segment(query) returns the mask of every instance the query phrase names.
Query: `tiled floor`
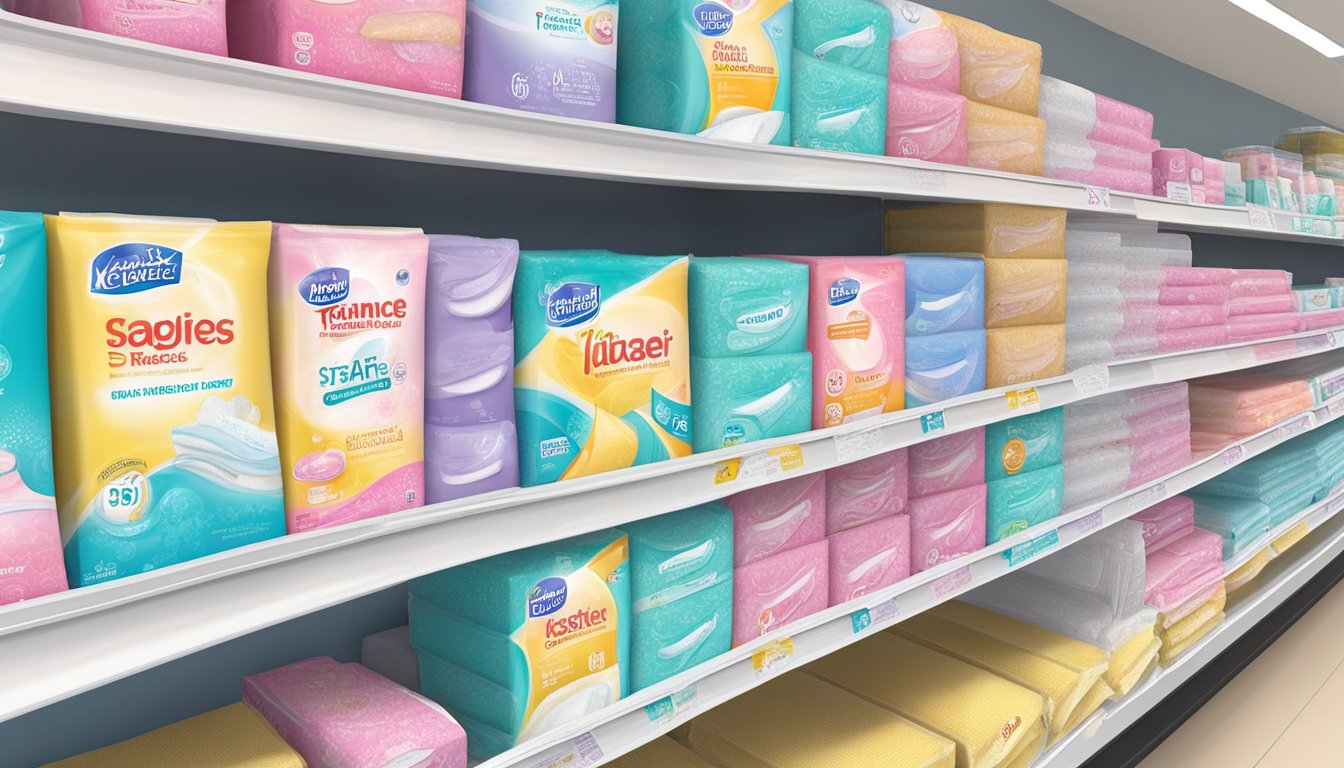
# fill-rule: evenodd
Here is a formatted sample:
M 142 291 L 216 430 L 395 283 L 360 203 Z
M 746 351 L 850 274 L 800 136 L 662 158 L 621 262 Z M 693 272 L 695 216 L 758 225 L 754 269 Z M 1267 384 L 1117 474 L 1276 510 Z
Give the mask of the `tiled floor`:
M 1294 768 L 1344 765 L 1336 739 L 1344 729 L 1344 583 L 1340 584 L 1141 763 L 1140 768 Z

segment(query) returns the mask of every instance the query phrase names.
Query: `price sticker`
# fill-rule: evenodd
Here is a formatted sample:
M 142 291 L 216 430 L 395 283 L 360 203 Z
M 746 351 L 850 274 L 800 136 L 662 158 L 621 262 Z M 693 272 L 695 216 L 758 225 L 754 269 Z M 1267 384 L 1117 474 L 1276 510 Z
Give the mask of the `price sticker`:
M 1092 364 L 1074 372 L 1073 376 L 1076 394 L 1081 398 L 1091 397 L 1100 394 L 1109 390 L 1109 366 L 1105 364 Z
M 1059 545 L 1060 539 L 1058 530 L 1056 529 L 1004 551 L 1002 555 L 1008 562 L 1010 567 L 1015 567 L 1031 560 L 1043 553 L 1048 551 Z
M 780 673 L 790 665 L 794 654 L 794 647 L 791 638 L 787 637 L 775 641 L 752 654 L 752 665 L 757 679 L 763 679 Z
M 1167 182 L 1167 200 L 1180 203 L 1191 203 L 1193 198 L 1191 185 L 1187 183 L 1171 182 Z
M 1266 207 L 1255 205 L 1248 205 L 1247 208 L 1249 224 L 1252 228 L 1266 230 L 1272 230 L 1276 229 L 1272 212 Z
M 1111 209 L 1110 192 L 1109 188 L 1095 186 L 1085 186 L 1086 202 L 1089 207 L 1104 209 Z
M 1035 386 L 1023 389 L 1009 391 L 1005 393 L 1010 410 L 1026 413 L 1033 413 L 1039 411 L 1040 407 L 1039 395 Z
M 941 192 L 947 190 L 947 178 L 945 172 L 929 169 L 909 168 L 904 170 L 908 184 L 913 188 L 923 191 Z
M 848 433 L 836 435 L 834 441 L 838 461 L 842 463 L 848 463 L 881 453 L 884 446 L 879 425 Z
M 1127 505 L 1130 513 L 1141 511 L 1164 499 L 1167 495 L 1165 480 L 1130 497 Z
M 602 760 L 604 754 L 591 732 L 587 732 L 573 739 L 558 751 L 548 753 L 539 760 L 530 764 L 530 768 L 588 768 L 597 764 Z
M 1275 435 L 1277 441 L 1281 442 L 1292 438 L 1314 428 L 1315 424 L 1315 415 L 1311 411 L 1296 418 L 1285 424 L 1280 425 L 1276 430 Z
M 1083 534 L 1089 533 L 1099 528 L 1103 521 L 1103 514 L 1102 510 L 1098 510 L 1080 519 L 1077 524 L 1079 532 Z
M 945 430 L 946 426 L 944 411 L 941 410 L 930 413 L 921 416 L 921 428 L 923 433 L 927 434 L 933 432 Z
M 972 579 L 970 566 L 963 566 L 957 570 L 932 582 L 931 591 L 935 600 L 940 601 L 945 599 L 971 583 Z
M 715 485 L 740 480 L 751 480 L 776 477 L 803 468 L 803 453 L 800 445 L 793 444 L 773 448 L 753 453 L 743 457 L 721 461 L 715 475 Z
M 646 706 L 645 711 L 650 722 L 659 722 L 672 723 L 687 720 L 693 715 L 698 688 L 697 684 L 692 684 L 668 696 L 662 698 Z
M 1242 461 L 1245 455 L 1245 450 L 1243 445 L 1239 444 L 1231 447 L 1224 452 L 1222 458 L 1222 462 L 1224 466 L 1231 466 Z

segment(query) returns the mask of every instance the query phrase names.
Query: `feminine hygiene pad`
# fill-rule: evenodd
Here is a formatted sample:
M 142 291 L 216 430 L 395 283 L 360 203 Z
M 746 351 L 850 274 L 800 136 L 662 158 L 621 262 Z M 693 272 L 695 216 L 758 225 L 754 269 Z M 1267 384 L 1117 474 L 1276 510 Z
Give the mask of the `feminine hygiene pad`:
M 790 144 L 790 90 L 793 48 L 794 10 L 791 0 L 758 0 L 748 3 L 705 3 L 698 0 L 622 0 L 619 69 L 618 121 L 624 124 L 740 142 L 786 145 Z
M 1065 323 L 1066 314 L 1066 288 L 1068 264 L 1064 259 L 993 259 L 985 261 L 985 328 Z
M 0 263 L 0 605 L 65 590 L 67 586 L 54 493 L 51 426 L 47 355 L 47 246 L 42 214 L 0 212 L 0 244 L 6 249 Z
M 692 391 L 696 393 L 692 410 L 692 421 L 695 426 L 693 444 L 695 452 L 705 452 L 765 439 L 807 432 L 811 425 L 813 394 L 812 357 L 806 352 L 730 358 L 691 358 Z
M 467 63 L 463 89 L 465 100 L 534 112 L 613 123 L 616 115 L 617 0 L 561 0 L 536 7 L 507 0 L 467 0 Z
M 986 265 L 975 253 L 960 258 L 912 254 L 900 254 L 906 269 L 905 282 L 905 333 L 908 337 L 960 331 L 978 331 L 984 327 Z
M 522 252 L 514 295 L 515 343 L 515 381 L 522 485 L 531 486 L 689 455 L 691 451 L 690 364 L 687 316 L 687 257 L 623 256 L 600 251 L 532 252 Z
M 838 605 L 874 592 L 898 582 L 910 575 L 910 518 L 906 515 L 897 515 L 878 520 L 829 536 L 829 606 Z
M 911 527 L 911 573 L 918 573 L 959 557 L 978 551 L 985 546 L 987 491 L 984 483 L 934 495 L 911 499 L 908 507 Z
M 462 95 L 466 0 L 363 0 L 357 3 L 327 3 L 308 0 L 229 0 L 229 53 L 235 57 L 312 73 L 456 98 Z
M 887 99 L 887 122 L 885 152 L 889 156 L 960 165 L 967 164 L 967 99 L 957 93 L 916 87 L 893 80 L 888 84 Z
M 401 762 L 427 768 L 465 768 L 467 761 L 466 733 L 442 707 L 356 663 L 340 663 L 329 657 L 316 657 L 244 678 L 244 700 L 263 716 L 283 738 L 301 754 L 311 768 L 355 768 Z
M 981 254 L 985 258 L 1029 258 L 1062 259 L 1065 255 L 1066 212 L 1062 209 L 1006 204 L 944 204 L 929 206 L 888 210 L 886 214 L 887 249 L 894 252 L 956 252 Z
M 4 0 L 0 5 L 6 10 L 45 20 L 84 28 L 90 30 L 183 49 L 224 56 L 230 54 L 226 26 L 226 0 Z
M 989 482 L 987 500 L 987 542 L 991 544 L 1059 516 L 1062 511 L 1064 472 L 1062 464 Z
M 1142 532 L 1146 553 L 1150 554 L 1181 537 L 1194 527 L 1195 508 L 1193 499 L 1185 494 L 1172 497 L 1135 514 L 1130 519 L 1142 524 Z
M 944 12 L 943 20 L 957 35 L 960 58 L 961 93 L 972 101 L 1035 117 L 1038 110 L 1042 57 L 1042 49 L 1038 43 L 1001 32 L 983 24 Z
M 985 429 L 986 456 L 985 477 L 991 482 L 1060 464 L 1063 460 L 1064 438 L 1064 408 L 1060 407 L 987 425 Z
M 825 473 L 815 473 L 773 483 L 736 494 L 725 501 L 734 514 L 734 566 L 740 567 L 775 554 L 821 541 L 826 534 L 826 518 L 827 486 Z
M 360 663 L 391 681 L 418 693 L 420 685 L 418 656 L 410 643 L 409 630 L 407 624 L 364 637 L 361 644 Z
M 823 540 L 802 547 L 778 553 L 736 568 L 733 577 L 733 646 L 737 647 L 793 622 L 825 609 L 829 599 L 828 574 L 828 544 Z
M 55 484 L 70 585 L 83 586 L 186 561 L 285 534 L 279 453 L 275 433 L 264 285 L 271 224 L 63 214 L 46 220 L 50 253 L 50 366 L 63 374 L 52 379 L 52 416 L 56 427 Z
M 428 240 L 421 230 L 275 225 L 269 282 L 279 430 L 289 531 L 298 532 L 374 517 L 424 504 L 424 392 L 425 286 Z
M 890 768 L 956 768 L 956 754 L 953 743 L 881 707 L 804 672 L 793 672 L 733 698 L 692 720 L 688 742 L 695 751 L 722 768 L 815 768 L 819 766 L 880 765 Z M 639 763 L 637 768 L 662 768 L 662 764 Z
M 893 10 L 892 17 L 893 26 L 889 62 L 889 82 L 918 88 L 956 94 L 960 92 L 960 60 L 956 32 L 943 22 L 943 14 L 913 2 L 880 0 Z
M 888 63 L 892 29 L 891 11 L 881 3 L 868 0 L 793 0 L 795 14 L 791 118 L 793 146 L 882 155 L 886 138 Z
M 806 350 L 809 294 L 807 265 L 772 259 L 737 257 L 728 258 L 692 257 L 690 261 L 688 287 L 691 355 L 716 358 L 796 353 Z
M 715 503 L 638 521 L 622 526 L 629 538 L 632 600 L 630 685 L 632 691 L 643 689 L 730 650 L 732 629 L 733 513 L 725 506 Z
M 984 390 L 985 386 L 985 331 L 978 330 L 909 337 L 906 341 L 905 380 L 906 407 L 915 408 Z
M 1064 375 L 1065 324 L 990 329 L 986 333 L 986 388 L 993 388 Z
M 1256 500 L 1192 494 L 1195 510 L 1195 525 L 1223 536 L 1223 560 L 1228 559 L 1240 552 L 1249 544 L 1269 532 L 1269 507 Z
M 874 520 L 904 513 L 908 491 L 908 454 L 904 448 L 826 470 L 826 535 L 864 525 Z
M 813 357 L 813 427 L 819 429 L 903 409 L 904 403 L 904 265 L 898 257 L 785 257 L 810 266 L 809 350 Z
M 309 764 L 248 704 L 239 702 L 155 730 L 128 740 L 50 764 L 45 768 L 163 768 L 189 765 L 195 768 L 307 768 Z
M 985 427 L 977 428 L 919 443 L 908 448 L 909 474 L 909 495 L 911 499 L 933 495 L 960 488 L 983 484 L 985 480 Z
M 470 754 L 485 759 L 537 735 L 582 718 L 622 698 L 629 691 L 630 655 L 631 575 L 626 534 L 609 530 L 491 557 L 410 581 L 410 639 L 420 658 L 421 688 L 425 695 L 446 707 L 466 727 Z
M 1045 122 L 1032 116 L 971 101 L 968 105 L 967 121 L 968 165 L 975 168 L 1037 176 L 1043 176 L 1045 144 Z

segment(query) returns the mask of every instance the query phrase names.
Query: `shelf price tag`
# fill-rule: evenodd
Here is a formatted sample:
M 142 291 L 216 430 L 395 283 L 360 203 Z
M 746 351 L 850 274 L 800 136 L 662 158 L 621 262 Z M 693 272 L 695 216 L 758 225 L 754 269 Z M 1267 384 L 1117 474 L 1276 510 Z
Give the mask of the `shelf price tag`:
M 853 432 L 834 436 L 834 443 L 838 461 L 842 463 L 848 463 L 877 454 L 882 452 L 881 426 L 872 426 Z
M 1275 230 L 1276 228 L 1272 212 L 1266 207 L 1255 205 L 1248 205 L 1247 208 L 1249 224 L 1251 228 L 1266 230 Z
M 1222 462 L 1224 466 L 1231 466 L 1240 462 L 1244 458 L 1245 454 L 1244 445 L 1238 444 L 1232 446 L 1223 453 Z
M 1165 480 L 1130 497 L 1127 505 L 1130 513 L 1141 511 L 1164 499 L 1167 495 Z
M 1010 567 L 1015 567 L 1024 563 L 1057 546 L 1061 540 L 1057 528 L 1021 544 L 1015 546 L 1001 553 L 1005 560 L 1007 560 Z
M 1327 412 L 1331 419 L 1339 417 L 1344 411 L 1344 398 L 1336 398 L 1327 405 Z
M 604 754 L 591 732 L 586 732 L 574 738 L 559 751 L 551 751 L 537 761 L 529 764 L 529 768 L 587 768 L 600 762 Z
M 854 634 L 860 634 L 876 623 L 883 623 L 897 618 L 900 614 L 899 602 L 895 596 L 868 608 L 863 608 L 851 614 L 851 621 Z
M 1024 389 L 1012 390 L 1005 393 L 1010 410 L 1025 413 L 1033 413 L 1039 411 L 1040 407 L 1039 393 L 1035 387 L 1029 387 Z
M 1077 521 L 1079 533 L 1086 534 L 1099 528 L 1103 521 L 1103 510 L 1098 510 Z
M 1073 375 L 1076 394 L 1080 397 L 1087 398 L 1104 392 L 1109 389 L 1109 366 L 1105 364 L 1093 364 L 1075 371 Z
M 1281 425 L 1276 429 L 1275 436 L 1277 442 L 1285 441 L 1312 429 L 1315 425 L 1315 416 L 1314 412 L 1308 412 L 1289 422 Z
M 947 190 L 947 178 L 944 172 L 930 169 L 910 168 L 903 169 L 908 183 L 912 188 L 923 191 L 941 192 Z
M 946 426 L 944 411 L 939 410 L 921 416 L 921 428 L 923 433 L 927 434 L 933 432 L 945 430 Z
M 1312 336 L 1302 337 L 1295 340 L 1295 348 L 1298 353 L 1305 353 L 1328 349 L 1333 347 L 1332 338 L 1332 334 L 1317 334 Z
M 791 637 L 786 637 L 775 641 L 752 654 L 751 660 L 756 679 L 763 679 L 777 674 L 785 669 L 790 665 L 794 652 L 794 648 Z
M 757 452 L 741 457 L 718 462 L 719 467 L 715 475 L 715 485 L 740 480 L 774 477 L 803 468 L 803 454 L 800 444 L 780 446 Z
M 942 601 L 965 586 L 970 584 L 972 580 L 972 573 L 969 565 L 960 568 L 955 571 L 932 582 L 931 591 L 936 601 Z
M 1089 207 L 1104 209 L 1111 209 L 1110 192 L 1109 188 L 1095 186 L 1085 186 L 1086 202 Z
M 692 684 L 668 696 L 662 698 L 646 706 L 645 711 L 650 722 L 661 722 L 670 723 L 688 720 L 693 713 L 695 701 L 698 691 L 697 684 Z
M 1172 202 L 1183 203 L 1191 203 L 1193 198 L 1191 185 L 1187 183 L 1171 182 L 1167 182 L 1167 199 Z

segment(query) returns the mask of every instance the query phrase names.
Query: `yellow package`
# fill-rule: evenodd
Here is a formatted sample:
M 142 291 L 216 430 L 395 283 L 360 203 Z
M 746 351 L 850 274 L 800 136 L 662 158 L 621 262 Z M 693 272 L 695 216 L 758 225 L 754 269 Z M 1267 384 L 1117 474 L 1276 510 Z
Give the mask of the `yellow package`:
M 62 373 L 52 379 L 56 493 L 70 583 L 82 586 L 163 567 L 286 533 L 272 395 L 266 288 L 271 224 L 117 216 L 63 214 L 47 218 L 51 287 L 51 368 Z
M 970 100 L 1033 116 L 1038 113 L 1040 82 L 1043 55 L 1041 46 L 1036 42 L 1013 36 L 983 24 L 948 13 L 941 13 L 944 23 L 956 33 L 960 59 L 961 94 Z
M 989 329 L 986 333 L 986 388 L 988 389 L 1063 375 L 1065 371 L 1064 363 L 1065 345 L 1065 324 Z
M 1308 520 L 1302 520 L 1291 528 L 1272 541 L 1271 546 L 1275 555 L 1280 555 L 1307 536 L 1311 530 Z
M 1066 319 L 1067 262 L 1062 259 L 993 259 L 985 261 L 985 325 L 987 329 L 1030 325 L 1063 324 Z
M 608 764 L 612 768 L 714 768 L 686 747 L 669 737 L 665 736 L 654 740 L 636 750 L 616 759 Z
M 1043 176 L 1046 129 L 1045 121 L 1028 115 L 970 101 L 967 110 L 968 165 L 976 168 L 1038 176 Z
M 1008 204 L 943 204 L 923 207 L 891 210 L 886 213 L 887 251 L 892 252 L 911 252 L 980 253 L 987 259 L 1003 258 L 1020 259 L 1065 259 L 1066 210 L 1062 209 Z

